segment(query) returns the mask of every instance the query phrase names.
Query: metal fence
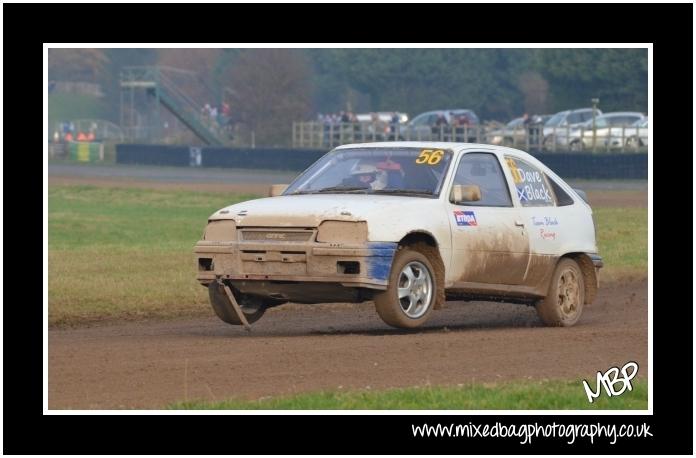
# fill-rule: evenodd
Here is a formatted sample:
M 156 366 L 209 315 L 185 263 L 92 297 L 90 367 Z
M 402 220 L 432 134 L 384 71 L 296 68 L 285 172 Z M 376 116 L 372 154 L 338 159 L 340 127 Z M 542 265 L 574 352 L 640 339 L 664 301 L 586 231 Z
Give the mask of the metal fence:
M 509 146 L 529 151 L 548 152 L 647 152 L 647 129 L 634 127 L 614 127 L 594 130 L 585 128 L 564 127 L 560 128 L 539 126 L 511 128 L 493 128 L 485 126 L 446 126 L 432 127 L 426 126 L 386 125 L 382 123 L 345 123 L 293 122 L 292 146 L 296 148 L 329 148 L 350 143 L 376 142 L 400 140 L 405 141 L 433 141 L 478 143 Z
M 101 119 L 78 119 L 76 120 L 62 120 L 50 122 L 48 128 L 48 135 L 49 141 L 61 141 L 69 131 L 75 137 L 78 132 L 92 132 L 97 140 L 101 141 L 105 140 L 124 141 L 124 133 L 120 126 L 110 121 Z

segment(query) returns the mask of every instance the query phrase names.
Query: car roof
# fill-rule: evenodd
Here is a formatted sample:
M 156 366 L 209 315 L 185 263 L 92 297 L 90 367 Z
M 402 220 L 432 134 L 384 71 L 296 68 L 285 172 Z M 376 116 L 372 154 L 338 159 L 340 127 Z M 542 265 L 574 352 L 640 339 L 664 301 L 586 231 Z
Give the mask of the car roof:
M 605 113 L 600 116 L 603 117 L 608 117 L 627 116 L 637 116 L 642 118 L 645 117 L 642 113 L 638 112 L 611 112 L 609 113 Z
M 395 142 L 380 142 L 362 143 L 346 144 L 333 148 L 336 150 L 354 148 L 407 148 L 405 147 L 416 148 L 445 149 L 450 149 L 456 152 L 468 149 L 475 149 L 492 150 L 532 157 L 526 152 L 512 148 L 488 144 L 453 142 L 439 142 L 417 141 L 397 141 Z
M 417 116 L 428 114 L 438 113 L 474 113 L 474 111 L 470 109 L 466 109 L 456 108 L 454 109 L 446 109 L 432 110 L 420 113 Z

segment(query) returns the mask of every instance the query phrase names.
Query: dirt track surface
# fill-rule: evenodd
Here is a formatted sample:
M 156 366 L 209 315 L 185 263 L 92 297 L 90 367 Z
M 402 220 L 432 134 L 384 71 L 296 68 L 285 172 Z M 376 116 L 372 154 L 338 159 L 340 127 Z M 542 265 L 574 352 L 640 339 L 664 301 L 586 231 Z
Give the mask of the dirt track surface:
M 321 390 L 376 389 L 428 385 L 453 385 L 474 381 L 489 382 L 526 379 L 579 379 L 633 360 L 640 365 L 639 376 L 647 376 L 647 281 L 643 280 L 602 286 L 596 302 L 586 308 L 579 324 L 571 328 L 547 328 L 540 323 L 533 308 L 511 304 L 450 302 L 444 310 L 437 311 L 423 329 L 407 332 L 391 329 L 380 321 L 371 303 L 356 305 L 286 305 L 270 311 L 248 332 L 219 321 L 210 310 L 210 318 L 135 323 L 49 331 L 49 409 L 163 408 L 169 403 L 188 399 L 221 400 L 230 397 L 252 399 Z

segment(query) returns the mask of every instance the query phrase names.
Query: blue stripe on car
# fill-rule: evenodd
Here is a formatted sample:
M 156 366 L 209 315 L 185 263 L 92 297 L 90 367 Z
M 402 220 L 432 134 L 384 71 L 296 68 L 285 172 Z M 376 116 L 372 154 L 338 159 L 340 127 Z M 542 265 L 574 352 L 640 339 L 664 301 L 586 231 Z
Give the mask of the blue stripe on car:
M 366 258 L 366 260 L 368 277 L 380 280 L 387 280 L 389 276 L 394 255 L 398 244 L 394 242 L 369 242 L 368 247 L 370 250 L 370 256 Z

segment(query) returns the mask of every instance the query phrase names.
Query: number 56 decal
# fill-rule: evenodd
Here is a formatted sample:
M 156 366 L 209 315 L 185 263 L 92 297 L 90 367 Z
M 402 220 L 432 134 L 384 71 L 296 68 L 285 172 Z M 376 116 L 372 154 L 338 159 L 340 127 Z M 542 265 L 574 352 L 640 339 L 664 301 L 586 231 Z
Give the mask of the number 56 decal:
M 417 158 L 416 161 L 417 164 L 422 164 L 435 165 L 439 163 L 442 159 L 444 153 L 443 150 L 424 149 Z

